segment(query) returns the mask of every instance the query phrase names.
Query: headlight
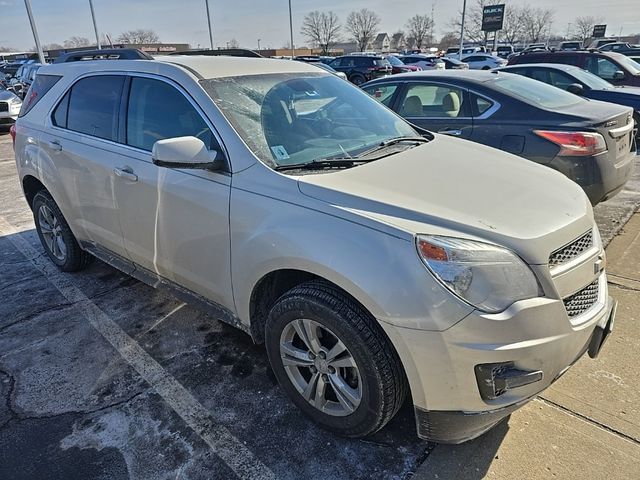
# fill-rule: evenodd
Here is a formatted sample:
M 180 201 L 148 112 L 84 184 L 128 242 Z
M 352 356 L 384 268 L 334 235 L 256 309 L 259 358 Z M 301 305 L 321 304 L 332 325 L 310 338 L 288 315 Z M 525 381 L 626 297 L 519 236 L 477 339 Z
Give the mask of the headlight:
M 539 285 L 531 269 L 515 254 L 509 250 L 491 244 L 449 237 L 418 235 L 416 241 L 417 249 L 420 257 L 431 273 L 447 288 L 464 301 L 487 313 L 497 313 L 504 310 L 516 301 L 536 297 L 542 295 Z

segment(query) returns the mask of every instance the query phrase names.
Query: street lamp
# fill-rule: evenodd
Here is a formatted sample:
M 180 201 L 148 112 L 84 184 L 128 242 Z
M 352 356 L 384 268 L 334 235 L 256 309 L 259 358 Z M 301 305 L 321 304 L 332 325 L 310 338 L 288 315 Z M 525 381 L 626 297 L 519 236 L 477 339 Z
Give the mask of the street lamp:
M 291 52 L 291 56 L 292 60 L 295 55 L 294 39 L 293 34 L 292 17 L 292 13 L 291 0 L 289 0 L 288 5 L 289 3 L 289 13 L 290 33 L 290 40 Z
M 93 1 L 89 0 L 89 2 L 92 18 L 95 33 L 97 49 L 101 50 L 101 43 L 100 39 L 94 10 Z
M 460 61 L 462 58 L 463 43 L 464 37 L 464 27 L 465 23 L 466 5 L 466 0 L 464 0 L 463 3 L 462 19 L 461 24 L 460 44 L 459 57 Z
M 214 48 L 212 31 L 211 24 L 210 14 L 209 5 L 209 1 L 205 0 L 207 16 L 208 28 L 210 40 L 210 49 L 213 50 Z
M 32 12 L 30 0 L 25 0 L 25 5 L 33 34 L 40 63 L 45 64 L 45 60 L 43 51 L 40 42 Z
M 261 39 L 258 38 L 257 40 L 258 48 L 258 52 L 260 52 L 260 45 Z

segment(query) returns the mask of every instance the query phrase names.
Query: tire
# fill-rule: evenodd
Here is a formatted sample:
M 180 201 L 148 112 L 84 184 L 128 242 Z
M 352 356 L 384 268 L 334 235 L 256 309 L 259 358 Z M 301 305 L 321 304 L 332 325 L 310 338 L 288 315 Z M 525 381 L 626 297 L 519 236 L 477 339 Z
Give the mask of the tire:
M 350 80 L 354 85 L 359 86 L 365 83 L 366 79 L 361 75 L 353 75 Z
M 93 259 L 91 255 L 81 249 L 62 213 L 50 194 L 46 190 L 42 190 L 34 196 L 32 207 L 36 229 L 42 245 L 49 258 L 62 271 L 69 272 L 81 270 L 87 267 Z
M 484 66 L 483 68 L 482 66 L 482 70 L 489 70 L 492 68 L 488 66 Z
M 265 340 L 267 352 L 273 371 L 281 386 L 297 407 L 321 427 L 347 437 L 363 437 L 374 433 L 386 425 L 394 416 L 403 403 L 407 393 L 407 383 L 400 359 L 376 320 L 352 299 L 339 289 L 324 281 L 314 280 L 295 287 L 280 297 L 270 311 L 266 324 Z M 333 353 L 343 348 L 344 352 L 332 359 Z M 302 395 L 307 391 L 309 400 Z

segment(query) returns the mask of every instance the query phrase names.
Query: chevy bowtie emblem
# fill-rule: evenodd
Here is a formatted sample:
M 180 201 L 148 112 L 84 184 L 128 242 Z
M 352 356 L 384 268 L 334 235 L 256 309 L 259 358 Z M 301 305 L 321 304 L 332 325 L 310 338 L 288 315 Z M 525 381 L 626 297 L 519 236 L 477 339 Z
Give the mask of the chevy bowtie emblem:
M 597 260 L 594 263 L 594 274 L 598 274 L 605 270 L 606 264 L 606 256 L 604 252 L 603 253 L 599 255 Z

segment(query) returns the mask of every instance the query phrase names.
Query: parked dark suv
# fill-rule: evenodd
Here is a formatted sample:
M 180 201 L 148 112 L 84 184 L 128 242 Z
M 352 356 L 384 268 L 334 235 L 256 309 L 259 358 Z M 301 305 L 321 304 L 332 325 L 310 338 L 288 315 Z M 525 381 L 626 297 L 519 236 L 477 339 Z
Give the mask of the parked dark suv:
M 640 65 L 626 56 L 618 53 L 595 51 L 580 51 L 558 52 L 544 51 L 523 54 L 510 58 L 508 65 L 542 63 L 556 63 L 573 65 L 586 70 L 615 85 L 640 86 Z
M 348 80 L 356 85 L 360 85 L 370 80 L 386 76 L 392 74 L 392 67 L 388 60 L 381 56 L 367 55 L 348 55 L 336 58 L 328 64 L 337 71 L 344 72 L 347 76 Z

